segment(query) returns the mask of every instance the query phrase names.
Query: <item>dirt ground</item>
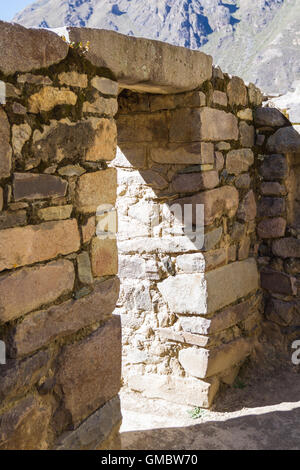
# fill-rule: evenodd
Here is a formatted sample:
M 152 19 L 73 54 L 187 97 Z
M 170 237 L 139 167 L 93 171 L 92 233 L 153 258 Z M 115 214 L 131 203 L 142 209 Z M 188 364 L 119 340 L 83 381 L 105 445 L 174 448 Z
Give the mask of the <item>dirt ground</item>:
M 192 419 L 188 412 L 194 408 L 162 401 L 148 399 L 137 393 L 122 391 L 121 396 L 123 419 L 121 430 L 121 445 L 123 450 L 216 450 L 231 449 L 236 450 L 287 449 L 300 450 L 300 366 L 293 366 L 288 355 L 279 351 L 275 344 L 266 344 L 262 339 L 257 349 L 255 357 L 244 366 L 235 385 L 223 388 L 211 410 L 201 410 L 199 419 Z

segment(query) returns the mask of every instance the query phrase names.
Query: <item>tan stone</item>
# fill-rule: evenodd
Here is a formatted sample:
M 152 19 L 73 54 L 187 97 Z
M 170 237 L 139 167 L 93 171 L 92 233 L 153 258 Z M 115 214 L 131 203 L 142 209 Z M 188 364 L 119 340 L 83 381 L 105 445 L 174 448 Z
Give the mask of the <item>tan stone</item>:
M 263 93 L 252 83 L 250 83 L 248 87 L 248 93 L 250 105 L 251 104 L 255 106 L 259 106 L 262 104 L 263 98 Z
M 93 216 L 89 218 L 88 219 L 86 223 L 86 224 L 81 226 L 82 235 L 83 243 L 86 243 L 90 241 L 92 237 L 94 237 L 96 229 L 96 221 L 95 216 Z
M 2 211 L 3 207 L 3 190 L 0 186 L 0 211 Z
M 249 237 L 246 237 L 245 239 L 241 241 L 238 252 L 238 259 L 241 260 L 247 259 L 249 255 L 250 248 L 251 242 Z
M 209 408 L 219 388 L 219 382 L 215 377 L 209 381 L 204 381 L 191 377 L 182 378 L 169 375 L 163 375 L 147 374 L 139 375 L 135 374 L 128 377 L 128 386 L 134 390 L 143 393 L 144 396 L 151 398 L 163 399 L 175 403 Z
M 244 360 L 250 354 L 252 347 L 251 341 L 244 338 L 240 338 L 220 347 L 209 351 L 209 350 L 201 348 L 196 349 L 194 348 L 187 348 L 179 351 L 179 360 L 181 364 L 187 372 L 195 377 L 203 379 L 220 373 Z
M 212 100 L 212 104 L 217 105 L 223 107 L 227 107 L 228 102 L 226 93 L 216 90 L 213 91 Z
M 116 169 L 110 168 L 106 170 L 85 174 L 80 177 L 78 181 L 76 193 L 76 202 L 78 210 L 85 213 L 92 212 L 96 212 L 98 206 L 106 204 L 114 205 L 116 200 L 117 178 Z
M 254 163 L 254 155 L 251 149 L 239 149 L 237 150 L 232 150 L 227 154 L 226 161 L 226 168 L 229 173 L 237 175 L 244 172 L 248 171 L 249 167 Z
M 77 251 L 80 246 L 80 239 L 76 219 L 66 220 L 54 222 L 46 222 L 39 225 L 31 225 L 24 227 L 18 227 L 0 231 L 0 271 L 38 262 L 54 258 L 60 254 L 65 255 Z
M 230 106 L 247 106 L 248 102 L 247 91 L 246 87 L 242 79 L 238 77 L 234 76 L 230 81 L 227 87 L 227 92 Z
M 74 176 L 80 176 L 86 172 L 86 170 L 78 164 L 74 165 L 67 165 L 59 169 L 58 172 L 60 175 L 65 176 L 71 177 Z
M 204 142 L 193 142 L 195 143 L 179 144 L 169 144 L 163 147 L 151 147 L 150 152 L 152 160 L 158 163 L 171 164 L 169 163 L 182 164 L 214 164 L 214 153 L 213 144 Z
M 207 312 L 210 313 L 214 312 L 234 302 L 259 288 L 259 279 L 256 261 L 252 258 L 232 263 L 209 272 L 205 275 L 207 288 Z
M 81 74 L 77 72 L 73 71 L 71 72 L 63 72 L 59 74 L 58 78 L 61 85 L 65 85 L 73 87 L 86 88 L 88 85 L 88 79 L 86 74 Z
M 119 391 L 121 383 L 121 327 L 119 317 L 116 316 L 107 322 L 93 334 L 76 344 L 67 346 L 59 358 L 59 369 L 56 377 L 56 381 L 62 391 L 62 398 L 64 406 L 70 415 L 73 423 L 76 426 L 84 419 L 113 397 L 117 395 Z
M 255 131 L 254 126 L 250 125 L 249 125 L 245 122 L 240 122 L 239 126 L 240 134 L 240 141 L 242 146 L 245 147 L 253 147 L 255 142 Z
M 92 102 L 84 102 L 83 105 L 83 112 L 86 113 L 90 113 L 104 115 L 111 117 L 115 116 L 118 110 L 118 103 L 116 99 L 114 98 L 104 98 L 100 96 L 97 96 L 95 100 Z
M 248 222 L 255 219 L 257 212 L 257 207 L 255 197 L 253 190 L 250 190 L 245 196 L 241 202 L 238 209 L 237 216 L 239 219 L 245 222 Z
M 215 151 L 215 167 L 217 171 L 221 171 L 224 167 L 224 157 L 222 152 L 217 151 L 216 153 Z
M 105 95 L 110 95 L 117 96 L 118 92 L 118 83 L 107 78 L 96 76 L 91 81 L 91 85 L 100 92 Z
M 146 91 L 152 93 L 177 93 L 183 91 L 196 89 L 204 82 L 212 77 L 212 58 L 204 53 L 184 48 L 178 48 L 166 43 L 122 35 L 112 31 L 96 29 L 70 28 L 70 41 L 86 43 L 90 40 L 90 49 L 86 56 L 93 65 L 111 70 L 119 84 L 125 88 L 132 88 L 138 91 Z
M 93 282 L 93 278 L 91 268 L 91 264 L 89 254 L 86 252 L 81 252 L 77 257 L 77 262 L 78 276 L 81 283 L 86 284 L 92 284 Z
M 77 101 L 77 96 L 72 91 L 65 89 L 61 89 L 45 86 L 38 92 L 30 96 L 28 102 L 28 108 L 29 112 L 36 114 L 44 111 L 47 112 L 52 110 L 55 106 L 62 105 L 75 105 Z
M 108 238 L 104 239 L 95 238 L 92 240 L 91 251 L 91 258 L 93 275 L 96 277 L 117 274 L 118 270 L 118 254 L 116 240 Z
M 62 337 L 73 334 L 82 329 L 101 321 L 102 322 L 109 318 L 115 307 L 119 294 L 119 281 L 116 277 L 102 282 L 96 283 L 93 292 L 77 300 L 69 300 L 58 305 L 53 306 L 46 310 L 39 311 L 26 315 L 23 321 L 16 326 L 11 343 L 11 354 L 18 357 L 32 352 Z
M 4 413 L 0 415 L 0 450 L 45 450 L 47 447 L 47 440 L 48 428 L 51 416 L 51 408 L 44 404 L 40 404 L 36 397 L 32 396 L 28 396 Z
M 223 248 L 220 249 L 208 252 L 204 254 L 205 260 L 205 270 L 206 272 L 210 270 L 214 269 L 225 264 L 226 264 L 227 258 L 227 251 Z
M 0 321 L 5 322 L 10 321 L 40 307 L 41 305 L 53 302 L 61 296 L 66 294 L 72 291 L 75 277 L 73 264 L 69 261 L 65 260 L 59 260 L 45 265 L 34 268 L 25 268 L 6 275 L 0 278 Z
M 56 220 L 61 220 L 70 218 L 72 213 L 73 207 L 72 205 L 66 205 L 64 206 L 58 206 L 43 208 L 38 210 L 37 214 L 39 218 L 45 221 Z
M 14 155 L 20 157 L 22 152 L 22 149 L 24 145 L 29 139 L 32 133 L 31 127 L 26 123 L 18 126 L 13 124 L 12 129 L 12 144 Z
M 242 109 L 238 111 L 237 115 L 239 119 L 244 120 L 252 121 L 253 119 L 253 112 L 251 108 L 245 108 L 247 109 Z
M 224 186 L 222 187 L 202 192 L 192 196 L 179 199 L 174 202 L 184 206 L 184 204 L 204 204 L 204 225 L 210 225 L 217 219 L 225 215 L 229 217 L 233 217 L 237 211 L 239 195 L 237 190 L 231 186 Z
M 2 108 L 0 108 L 0 179 L 3 178 L 9 177 L 11 169 L 12 163 L 12 150 L 10 144 L 10 126 L 6 114 Z
M 117 129 L 116 124 L 114 120 L 104 119 L 99 119 L 91 118 L 90 121 L 95 131 L 95 134 L 93 142 L 87 149 L 85 156 L 85 161 L 94 161 L 105 160 L 110 161 L 114 159 L 116 154 L 117 144 Z
M 64 59 L 68 55 L 69 46 L 56 34 L 51 31 L 43 29 L 27 29 L 15 23 L 0 22 L 0 41 L 1 45 L 0 58 L 0 70 L 7 75 L 12 75 L 16 72 L 24 72 L 36 69 L 46 68 L 53 64 L 58 63 Z

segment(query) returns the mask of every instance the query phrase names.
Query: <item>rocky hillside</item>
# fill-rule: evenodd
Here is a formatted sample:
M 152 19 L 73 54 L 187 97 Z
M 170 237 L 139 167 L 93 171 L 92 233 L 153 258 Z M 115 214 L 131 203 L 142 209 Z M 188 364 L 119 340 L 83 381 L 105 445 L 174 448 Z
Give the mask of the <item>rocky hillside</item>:
M 201 49 L 214 57 L 215 63 L 220 65 L 225 71 L 242 76 L 247 81 L 253 81 L 268 93 L 285 93 L 296 88 L 294 80 L 300 79 L 300 0 L 143 0 L 38 0 L 14 17 L 14 21 L 27 26 L 56 28 L 67 25 L 111 29 L 125 34 L 156 39 L 195 49 Z

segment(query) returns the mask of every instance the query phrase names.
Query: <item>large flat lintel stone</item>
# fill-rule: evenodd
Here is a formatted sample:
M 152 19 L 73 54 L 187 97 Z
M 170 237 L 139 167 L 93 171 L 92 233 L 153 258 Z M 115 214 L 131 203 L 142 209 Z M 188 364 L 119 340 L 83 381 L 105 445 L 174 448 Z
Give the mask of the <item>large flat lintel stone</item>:
M 109 69 L 123 88 L 129 88 L 140 92 L 161 93 L 175 93 L 195 89 L 212 76 L 212 57 L 203 53 L 157 41 L 141 38 L 130 37 L 111 31 L 99 29 L 79 28 L 69 27 L 69 33 L 70 41 L 85 44 L 90 40 L 90 50 L 85 56 L 93 65 Z

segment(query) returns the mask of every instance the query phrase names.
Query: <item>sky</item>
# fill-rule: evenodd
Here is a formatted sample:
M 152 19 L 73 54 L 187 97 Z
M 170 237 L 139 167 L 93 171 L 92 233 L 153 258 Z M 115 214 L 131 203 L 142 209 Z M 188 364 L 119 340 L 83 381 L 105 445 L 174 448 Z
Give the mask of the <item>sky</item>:
M 0 20 L 9 21 L 11 21 L 15 14 L 22 10 L 23 9 L 27 6 L 34 2 L 34 0 L 0 0 Z

